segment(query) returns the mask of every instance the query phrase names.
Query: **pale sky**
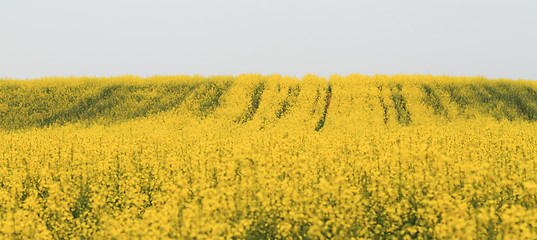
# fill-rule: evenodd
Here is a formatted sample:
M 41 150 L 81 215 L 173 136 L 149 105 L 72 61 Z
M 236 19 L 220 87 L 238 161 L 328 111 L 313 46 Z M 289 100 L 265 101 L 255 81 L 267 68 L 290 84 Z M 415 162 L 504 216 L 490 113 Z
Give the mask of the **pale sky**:
M 327 77 L 335 73 L 345 75 L 350 73 L 373 74 L 423 74 L 469 76 L 481 75 L 492 78 L 537 79 L 537 1 L 456 0 L 434 1 L 386 1 L 382 0 L 356 1 L 269 0 L 211 1 L 200 0 L 178 1 L 105 0 L 91 1 L 59 0 L 1 0 L 0 5 L 0 78 L 33 78 L 45 76 L 109 76 L 131 74 L 146 76 L 150 75 L 189 74 L 209 75 L 251 73 L 294 75 L 298 77 L 311 73 Z

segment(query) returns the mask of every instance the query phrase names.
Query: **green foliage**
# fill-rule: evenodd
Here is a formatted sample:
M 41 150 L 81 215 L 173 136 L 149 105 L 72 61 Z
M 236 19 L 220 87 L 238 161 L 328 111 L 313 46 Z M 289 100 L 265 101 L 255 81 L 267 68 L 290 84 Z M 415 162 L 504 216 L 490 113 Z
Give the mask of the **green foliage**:
M 473 108 L 484 114 L 491 115 L 499 120 L 506 119 L 510 121 L 517 120 L 524 120 L 533 121 L 537 120 L 537 92 L 534 86 L 514 81 L 481 81 L 481 82 L 461 84 L 456 84 L 452 83 L 439 86 L 449 94 L 451 101 L 455 102 L 461 110 Z M 431 95 L 429 102 L 436 106 L 433 93 Z
M 252 119 L 256 112 L 261 102 L 261 98 L 265 87 L 265 83 L 263 82 L 259 82 L 253 90 L 251 94 L 250 93 L 251 101 L 250 99 L 251 104 L 243 115 L 239 117 L 236 122 L 239 123 L 243 123 L 248 121 Z
M 60 85 L 54 83 L 38 85 L 27 82 L 8 82 L 0 83 L 0 128 L 8 130 L 21 129 L 36 127 L 40 128 L 71 123 L 111 123 L 140 117 L 144 117 L 161 112 L 170 111 L 180 107 L 184 104 L 198 116 L 205 116 L 212 112 L 219 104 L 219 99 L 231 82 L 206 79 L 205 81 L 193 82 L 181 82 L 153 83 L 149 82 L 132 84 L 124 83 L 113 83 L 98 81 Z

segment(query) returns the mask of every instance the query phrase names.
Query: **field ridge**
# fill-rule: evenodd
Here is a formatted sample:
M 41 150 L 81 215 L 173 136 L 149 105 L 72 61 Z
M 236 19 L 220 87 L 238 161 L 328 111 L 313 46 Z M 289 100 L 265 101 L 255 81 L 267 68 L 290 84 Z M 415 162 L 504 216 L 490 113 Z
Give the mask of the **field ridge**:
M 82 123 L 86 124 L 119 122 L 166 112 L 181 110 L 194 113 L 201 117 L 211 116 L 226 101 L 230 104 L 230 98 L 237 97 L 236 104 L 247 105 L 243 113 L 236 116 L 235 123 L 243 123 L 253 119 L 262 101 L 281 101 L 264 96 L 267 82 L 284 80 L 296 84 L 296 88 L 288 88 L 288 95 L 284 101 L 268 103 L 280 105 L 275 121 L 287 113 L 289 107 L 297 104 L 308 92 L 299 90 L 311 86 L 317 95 L 308 97 L 323 105 L 319 111 L 313 105 L 301 107 L 311 108 L 313 119 L 316 111 L 322 112 L 313 130 L 318 131 L 324 127 L 326 121 L 330 121 L 332 112 L 338 114 L 337 118 L 351 115 L 357 110 L 350 108 L 327 111 L 331 101 L 338 101 L 340 91 L 331 92 L 333 87 L 339 89 L 343 86 L 352 90 L 368 89 L 369 85 L 377 85 L 378 91 L 361 92 L 365 96 L 344 96 L 352 98 L 350 104 L 366 104 L 366 102 L 354 102 L 354 98 L 378 98 L 380 102 L 370 107 L 381 109 L 384 124 L 395 122 L 402 125 L 419 124 L 440 120 L 450 121 L 456 118 L 470 119 L 480 115 L 488 116 L 498 120 L 519 121 L 537 121 L 537 85 L 534 81 L 490 80 L 479 77 L 462 77 L 407 75 L 381 76 L 350 75 L 345 77 L 335 76 L 328 80 L 311 75 L 306 80 L 279 76 L 273 77 L 256 74 L 233 77 L 229 76 L 202 77 L 196 76 L 177 76 L 138 78 L 130 76 L 105 78 L 54 78 L 29 81 L 0 80 L 0 129 L 11 130 L 48 127 L 74 123 Z M 247 84 L 238 79 L 247 76 L 252 82 Z M 419 115 L 429 121 L 415 121 L 414 117 Z M 232 86 L 238 87 L 233 94 L 228 92 Z

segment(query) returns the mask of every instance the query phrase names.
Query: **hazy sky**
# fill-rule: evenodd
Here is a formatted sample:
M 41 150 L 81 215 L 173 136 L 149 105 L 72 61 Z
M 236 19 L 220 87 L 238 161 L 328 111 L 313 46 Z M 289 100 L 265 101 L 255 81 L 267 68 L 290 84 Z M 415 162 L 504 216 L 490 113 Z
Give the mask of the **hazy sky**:
M 339 1 L 285 0 L 257 1 L 251 0 L 229 1 L 220 0 L 156 1 L 123 0 L 119 1 L 30 0 L 0 1 L 0 77 L 31 78 L 46 76 L 93 75 L 102 76 L 133 74 L 139 75 L 190 74 L 206 75 L 252 73 L 276 73 L 300 76 L 308 72 L 327 77 L 334 73 L 391 74 L 408 73 L 463 75 L 482 75 L 493 78 L 537 79 L 537 1 L 493 1 L 489 0 L 403 1 Z

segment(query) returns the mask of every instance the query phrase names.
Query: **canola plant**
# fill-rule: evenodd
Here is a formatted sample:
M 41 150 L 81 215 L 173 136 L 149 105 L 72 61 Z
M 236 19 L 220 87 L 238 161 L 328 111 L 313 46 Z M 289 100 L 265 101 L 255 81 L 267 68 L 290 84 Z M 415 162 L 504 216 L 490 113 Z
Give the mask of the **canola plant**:
M 537 239 L 537 83 L 532 81 L 420 75 L 368 76 L 355 74 L 346 76 L 333 75 L 329 80 L 306 74 L 302 79 L 277 75 L 244 74 L 237 76 L 158 76 L 143 78 L 132 76 L 105 78 L 82 77 L 0 81 L 0 239 L 401 239 Z

